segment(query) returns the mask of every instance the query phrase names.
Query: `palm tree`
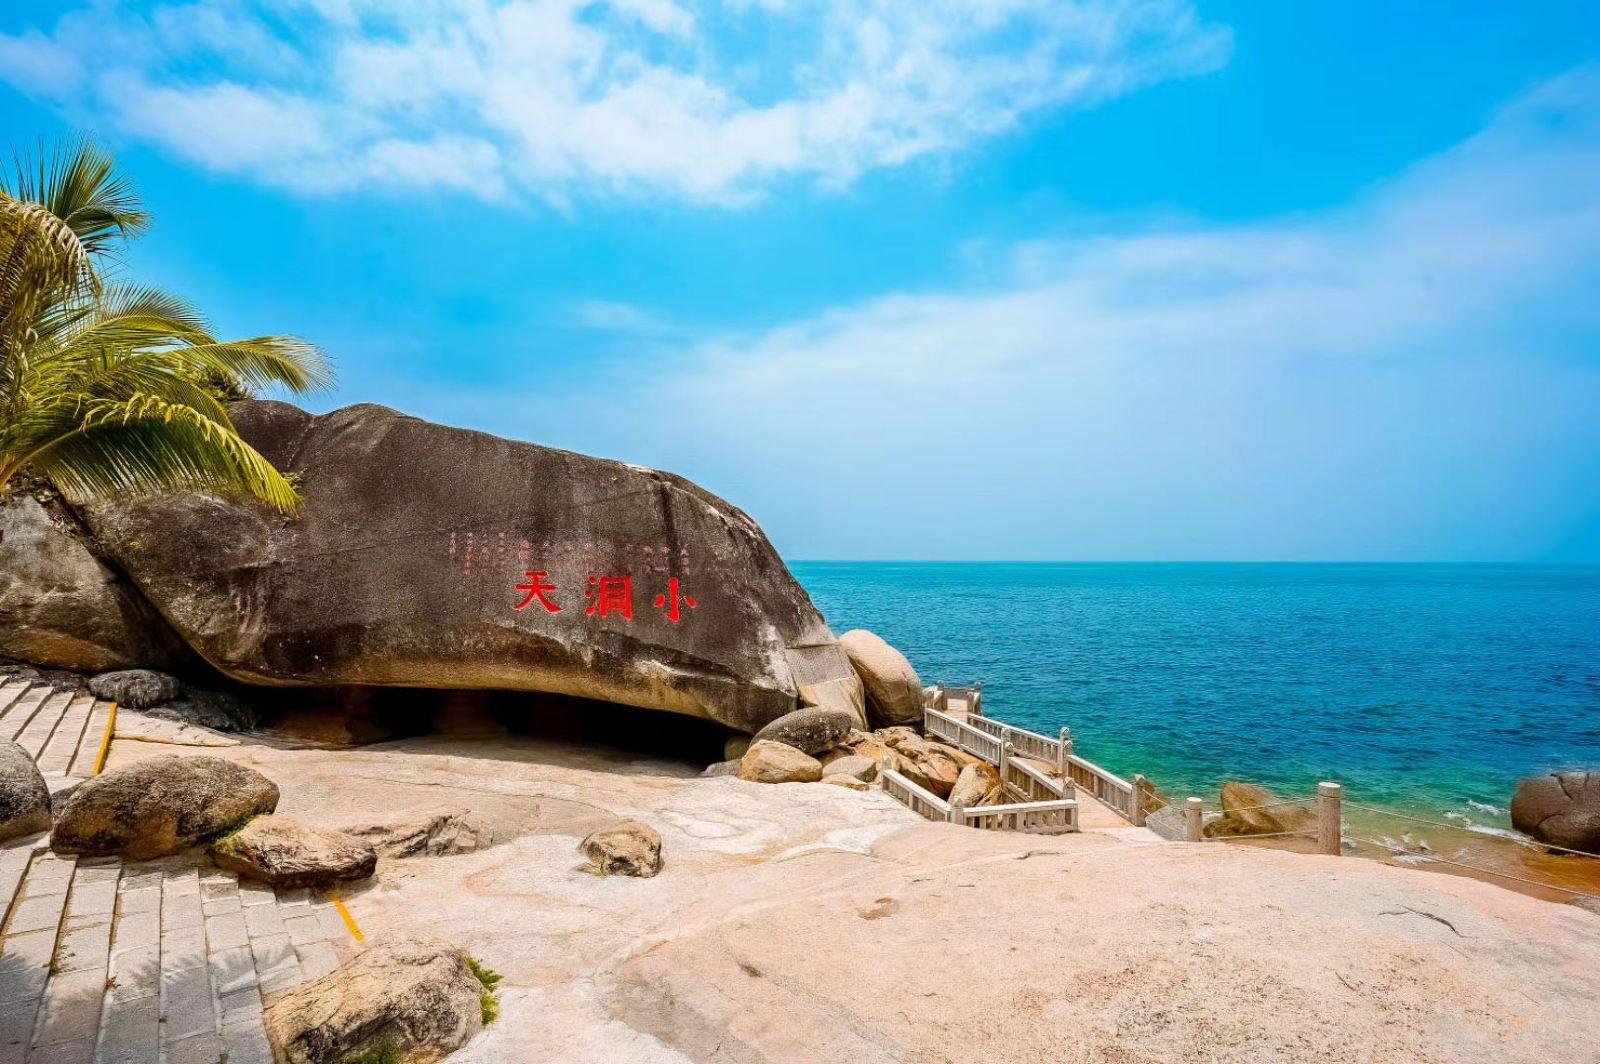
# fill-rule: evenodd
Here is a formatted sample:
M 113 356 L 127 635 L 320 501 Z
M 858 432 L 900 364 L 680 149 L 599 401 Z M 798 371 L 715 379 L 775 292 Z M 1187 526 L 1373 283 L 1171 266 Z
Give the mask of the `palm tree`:
M 332 377 L 320 351 L 301 341 L 277 335 L 227 342 L 217 340 L 197 312 L 174 296 L 114 279 L 119 244 L 145 230 L 149 218 L 109 154 L 90 141 L 76 141 L 34 158 L 19 158 L 10 179 L 0 176 L 0 491 L 23 470 L 47 479 L 71 499 L 184 489 L 202 489 L 254 497 L 279 510 L 292 511 L 300 501 L 290 481 L 238 435 L 221 398 L 280 385 L 296 393 L 327 385 Z

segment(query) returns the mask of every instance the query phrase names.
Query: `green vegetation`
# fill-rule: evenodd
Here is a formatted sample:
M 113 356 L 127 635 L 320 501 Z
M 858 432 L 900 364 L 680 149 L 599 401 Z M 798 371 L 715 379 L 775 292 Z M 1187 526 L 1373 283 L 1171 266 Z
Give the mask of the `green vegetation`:
M 195 488 L 252 496 L 278 509 L 293 510 L 299 502 L 294 485 L 236 433 L 223 402 L 276 385 L 298 393 L 326 385 L 332 377 L 320 351 L 301 341 L 280 335 L 220 342 L 195 310 L 171 294 L 114 280 L 115 254 L 124 242 L 147 228 L 149 217 L 109 155 L 91 142 L 81 141 L 17 160 L 13 174 L 0 177 L 0 490 L 24 472 L 44 477 L 71 498 Z
M 397 1046 L 392 1043 L 385 1042 L 347 1055 L 340 1059 L 339 1064 L 403 1064 L 404 1058 Z
M 482 1021 L 486 1027 L 497 1019 L 499 1012 L 499 1003 L 496 989 L 503 976 L 469 956 L 467 962 L 473 974 L 482 986 L 481 999 Z

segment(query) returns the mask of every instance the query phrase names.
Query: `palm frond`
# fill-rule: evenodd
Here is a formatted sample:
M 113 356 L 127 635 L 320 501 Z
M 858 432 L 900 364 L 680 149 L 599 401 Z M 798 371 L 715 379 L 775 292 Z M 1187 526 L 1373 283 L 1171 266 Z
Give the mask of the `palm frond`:
M 2 190 L 13 199 L 41 205 L 70 228 L 86 253 L 93 257 L 110 252 L 114 240 L 134 237 L 146 229 L 150 220 L 127 176 L 118 172 L 112 155 L 93 140 L 79 137 L 30 154 L 18 153 L 14 156 L 14 175 Z
M 301 502 L 291 482 L 228 426 L 187 407 L 168 403 L 151 396 L 136 396 L 120 403 L 102 402 L 94 404 L 76 430 L 53 441 L 27 457 L 27 466 L 48 478 L 70 498 L 83 499 L 176 490 L 207 490 L 254 497 L 280 510 L 293 511 Z

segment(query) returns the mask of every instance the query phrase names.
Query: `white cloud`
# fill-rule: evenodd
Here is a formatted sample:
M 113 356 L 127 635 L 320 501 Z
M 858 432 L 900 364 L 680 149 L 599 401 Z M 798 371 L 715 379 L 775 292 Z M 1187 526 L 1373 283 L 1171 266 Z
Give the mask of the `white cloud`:
M 403 160 L 407 142 L 419 146 L 414 184 L 469 188 L 491 196 L 516 188 L 563 201 L 576 195 L 662 193 L 709 201 L 741 201 L 788 177 L 845 185 L 865 171 L 964 148 L 1051 109 L 1089 105 L 1155 81 L 1214 70 L 1228 59 L 1230 33 L 1200 20 L 1188 0 L 846 0 L 801 4 L 700 0 L 219 0 L 206 4 L 97 1 L 63 15 L 48 31 L 0 35 L 0 79 L 216 169 L 316 191 L 368 182 L 376 170 L 405 183 L 411 171 L 386 169 L 376 154 Z M 498 169 L 470 182 L 438 158 L 438 147 L 471 144 L 473 165 L 493 157 Z M 99 73 L 85 88 L 85 66 Z
M 1339 209 L 1272 223 L 1119 234 L 1020 245 L 992 264 L 982 288 L 892 294 L 746 335 L 711 336 L 680 350 L 671 370 L 626 398 L 607 390 L 605 425 L 639 425 L 626 457 L 668 465 L 740 500 L 798 557 L 996 557 L 1515 558 L 1558 552 L 1590 515 L 1593 455 L 1600 452 L 1600 299 L 1600 69 L 1586 68 L 1546 84 L 1504 109 L 1483 132 Z M 583 430 L 568 445 L 617 448 Z

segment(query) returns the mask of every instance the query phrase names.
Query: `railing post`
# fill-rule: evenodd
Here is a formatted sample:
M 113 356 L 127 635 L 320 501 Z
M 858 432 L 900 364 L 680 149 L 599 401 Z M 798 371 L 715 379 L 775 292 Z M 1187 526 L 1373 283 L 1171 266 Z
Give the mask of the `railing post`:
M 1336 856 L 1341 854 L 1342 830 L 1342 785 L 1336 782 L 1325 781 L 1318 784 L 1318 853 Z
M 1003 734 L 1007 737 L 1002 740 L 998 767 L 1000 780 L 1004 786 L 1014 748 L 1012 743 L 1009 739 L 1011 729 L 1006 729 Z
M 958 797 L 951 800 L 949 804 L 949 823 L 965 826 L 966 822 L 965 814 L 966 806 L 966 799 Z
M 1068 764 L 1067 759 L 1071 746 L 1070 733 L 1069 727 L 1061 727 L 1059 734 L 1059 742 L 1057 760 L 1057 771 L 1064 779 L 1067 775 Z
M 1146 814 L 1144 806 L 1144 796 L 1147 786 L 1146 778 L 1140 774 L 1135 774 L 1132 778 L 1132 824 L 1137 827 L 1143 827 L 1146 823 Z
M 1203 814 L 1203 799 L 1191 796 L 1186 801 L 1186 816 L 1187 842 L 1202 842 Z

